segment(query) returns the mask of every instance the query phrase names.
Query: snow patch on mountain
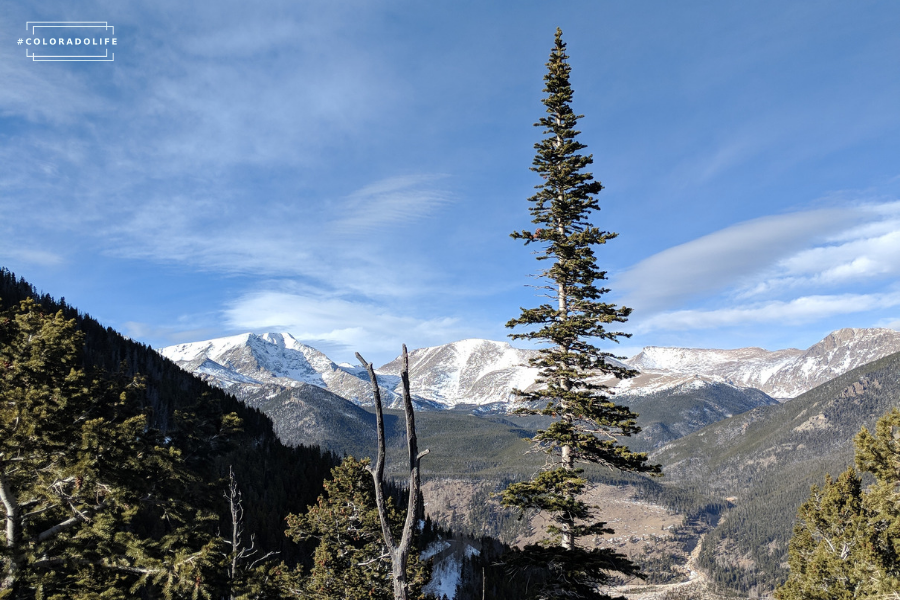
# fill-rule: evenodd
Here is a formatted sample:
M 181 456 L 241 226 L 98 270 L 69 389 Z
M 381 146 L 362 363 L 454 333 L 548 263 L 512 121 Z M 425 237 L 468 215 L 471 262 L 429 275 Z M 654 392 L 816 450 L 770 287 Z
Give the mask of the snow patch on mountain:
M 797 349 L 770 351 L 755 347 L 729 350 L 647 347 L 623 364 L 640 372 L 635 378 L 619 381 L 607 375 L 593 381 L 608 385 L 614 394 L 627 397 L 643 396 L 686 386 L 725 384 L 739 388 L 754 388 L 781 400 L 792 398 L 854 368 L 900 350 L 900 332 L 888 329 L 844 329 L 833 332 L 805 351 Z M 336 364 L 324 354 L 285 333 L 246 334 L 167 347 L 159 352 L 185 369 L 221 387 L 245 393 L 261 386 L 297 387 L 303 384 L 318 386 L 364 407 L 374 403 L 366 370 L 358 365 Z M 461 405 L 474 405 L 477 412 L 507 410 L 514 399 L 513 389 L 529 390 L 535 388 L 538 369 L 527 365 L 538 351 L 513 348 L 509 343 L 480 339 L 469 339 L 438 346 L 412 350 L 409 354 L 411 386 L 416 406 L 424 408 L 450 408 Z M 382 398 L 387 406 L 400 407 L 400 358 L 377 369 Z
M 761 390 L 773 397 L 786 399 L 795 397 L 850 370 L 893 353 L 900 351 L 900 332 L 889 329 L 874 329 L 843 329 L 833 332 L 807 350 L 791 349 L 769 351 L 759 348 L 745 348 L 729 350 L 647 347 L 634 357 L 625 361 L 630 367 L 640 371 L 641 375 L 628 382 L 623 382 L 617 390 L 646 390 L 683 383 L 679 379 L 700 375 L 712 380 Z
M 534 385 L 538 369 L 527 366 L 529 358 L 535 355 L 537 351 L 517 349 L 507 343 L 480 339 L 468 339 L 440 346 L 417 349 L 409 352 L 409 363 L 411 387 L 415 395 L 451 407 L 461 404 L 485 405 L 500 402 L 511 402 L 513 389 L 527 389 Z M 380 374 L 399 376 L 402 361 L 398 358 L 376 370 Z
M 290 388 L 307 384 L 326 389 L 359 405 L 373 404 L 368 374 L 362 367 L 337 365 L 324 354 L 312 347 L 300 342 L 288 333 L 270 333 L 258 334 L 246 333 L 239 335 L 166 347 L 159 352 L 186 370 L 199 374 L 212 383 L 228 390 L 236 386 L 245 390 L 256 385 L 273 385 Z M 384 381 L 383 399 L 387 405 L 395 405 L 399 399 L 391 390 L 399 381 Z

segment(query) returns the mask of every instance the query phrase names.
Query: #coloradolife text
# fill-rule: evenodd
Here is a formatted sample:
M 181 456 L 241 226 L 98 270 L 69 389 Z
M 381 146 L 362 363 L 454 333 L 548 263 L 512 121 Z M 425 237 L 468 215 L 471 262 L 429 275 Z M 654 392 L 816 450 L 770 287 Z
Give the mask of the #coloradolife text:
M 49 38 L 49 42 L 46 38 L 25 38 L 25 45 L 75 45 L 96 46 L 117 45 L 117 38 Z

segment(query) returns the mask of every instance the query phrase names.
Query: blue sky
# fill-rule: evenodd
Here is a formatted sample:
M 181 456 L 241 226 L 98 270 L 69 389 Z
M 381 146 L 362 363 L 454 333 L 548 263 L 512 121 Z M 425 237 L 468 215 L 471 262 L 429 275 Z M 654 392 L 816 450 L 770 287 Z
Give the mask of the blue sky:
M 506 321 L 540 300 L 527 285 L 538 264 L 508 233 L 528 226 L 527 200 L 538 177 L 528 170 L 541 131 L 531 125 L 541 116 L 542 79 L 555 28 L 561 26 L 568 46 L 582 141 L 594 156 L 593 174 L 606 185 L 594 223 L 620 236 L 598 250 L 599 264 L 610 273 L 610 300 L 635 309 L 625 329 L 635 335 L 612 350 L 629 355 L 641 346 L 806 348 L 837 327 L 900 327 L 900 5 L 896 2 L 559 2 L 376 2 L 160 2 L 3 3 L 0 11 L 0 264 L 134 338 L 157 347 L 247 331 L 287 331 L 342 361 L 358 351 L 378 364 L 396 355 L 402 341 L 415 348 L 470 337 L 504 339 Z M 32 62 L 15 40 L 26 34 L 25 21 L 104 20 L 117 27 L 115 62 Z

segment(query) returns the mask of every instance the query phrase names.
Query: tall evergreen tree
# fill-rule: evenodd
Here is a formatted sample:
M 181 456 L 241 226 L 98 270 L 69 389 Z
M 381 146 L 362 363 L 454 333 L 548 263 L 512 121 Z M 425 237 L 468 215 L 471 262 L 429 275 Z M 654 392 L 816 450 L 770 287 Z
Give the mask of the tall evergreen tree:
M 608 325 L 625 322 L 632 310 L 601 301 L 608 290 L 598 283 L 606 279 L 606 273 L 597 266 L 594 248 L 617 236 L 591 225 L 591 213 L 600 209 L 595 196 L 603 187 L 586 169 L 592 162 L 592 156 L 578 153 L 586 147 L 576 140 L 578 118 L 570 106 L 573 94 L 569 81 L 570 69 L 561 30 L 557 30 L 544 81 L 546 115 L 535 124 L 548 136 L 534 146 L 537 151 L 532 168 L 543 180 L 529 201 L 535 231 L 516 231 L 510 236 L 527 244 L 538 244 L 537 259 L 551 264 L 538 275 L 547 282 L 542 286 L 556 302 L 521 310 L 521 316 L 508 322 L 507 327 L 529 329 L 510 336 L 549 344 L 530 364 L 540 369 L 537 390 L 527 392 L 516 390 L 522 413 L 543 415 L 556 418 L 549 427 L 537 433 L 532 441 L 551 457 L 547 469 L 530 481 L 510 485 L 503 493 L 502 502 L 507 506 L 545 511 L 552 517 L 547 537 L 539 546 L 530 546 L 516 561 L 550 566 L 551 577 L 537 597 L 606 598 L 597 590 L 615 572 L 633 576 L 639 569 L 623 556 L 608 549 L 588 549 L 578 545 L 579 538 L 611 532 L 604 522 L 595 521 L 595 510 L 578 498 L 587 484 L 577 463 L 592 463 L 632 472 L 658 472 L 658 467 L 648 465 L 646 454 L 632 453 L 618 441 L 641 430 L 635 425 L 636 414 L 612 401 L 607 387 L 593 382 L 592 378 L 604 374 L 626 379 L 635 373 L 606 359 L 613 356 L 593 345 L 592 340 L 616 341 L 629 334 L 605 329 Z

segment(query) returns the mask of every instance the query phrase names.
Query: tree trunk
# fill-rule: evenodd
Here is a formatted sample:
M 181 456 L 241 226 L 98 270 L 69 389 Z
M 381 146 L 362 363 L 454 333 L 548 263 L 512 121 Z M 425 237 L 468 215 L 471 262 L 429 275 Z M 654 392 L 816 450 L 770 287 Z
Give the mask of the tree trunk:
M 5 466 L 0 466 L 0 500 L 3 504 L 6 514 L 6 526 L 5 531 L 7 548 L 10 556 L 8 570 L 0 585 L 0 590 L 12 589 L 15 584 L 18 571 L 24 559 L 20 547 L 22 530 L 21 515 L 21 509 L 5 474 Z
M 372 384 L 376 415 L 378 451 L 375 468 L 370 470 L 375 481 L 376 502 L 381 523 L 383 536 L 391 558 L 394 600 L 408 600 L 408 584 L 406 572 L 410 550 L 417 520 L 418 497 L 420 488 L 420 472 L 419 467 L 421 458 L 430 452 L 426 449 L 419 454 L 417 447 L 413 404 L 411 399 L 407 348 L 404 343 L 402 350 L 402 368 L 401 372 L 402 392 L 406 422 L 410 474 L 409 479 L 409 497 L 406 517 L 400 542 L 398 546 L 391 532 L 386 512 L 383 488 L 385 455 L 385 438 L 382 403 L 376 375 L 373 366 L 365 361 L 360 354 L 356 352 L 356 357 L 367 370 Z
M 574 520 L 567 517 L 560 525 L 561 540 L 560 545 L 565 549 L 569 550 L 574 549 L 575 545 L 574 528 Z M 574 458 L 572 453 L 572 449 L 570 445 L 564 445 L 561 452 L 563 467 L 568 471 L 574 470 Z M 573 493 L 566 493 L 566 500 L 570 502 L 575 499 Z M 567 414 L 564 418 L 569 416 Z
M 560 525 L 560 544 L 562 548 L 569 550 L 574 549 L 575 545 L 574 530 L 574 521 L 566 517 Z M 563 322 L 567 320 L 568 312 L 566 286 L 562 283 L 558 283 L 559 320 Z M 574 458 L 571 445 L 563 445 L 561 451 L 561 459 L 563 468 L 570 472 L 574 469 Z M 571 383 L 567 376 L 561 376 L 559 382 L 561 388 L 568 392 L 571 387 Z M 563 414 L 562 418 L 567 424 L 571 424 L 572 418 L 570 414 Z M 566 345 L 560 345 L 559 350 L 566 354 L 569 349 Z M 568 502 L 574 500 L 573 494 L 569 493 L 565 495 Z M 565 232 L 561 224 L 558 228 L 561 234 Z
M 408 600 L 408 584 L 406 574 L 406 567 L 408 556 L 401 557 L 393 553 L 391 554 L 392 562 L 392 571 L 394 598 L 396 600 Z

